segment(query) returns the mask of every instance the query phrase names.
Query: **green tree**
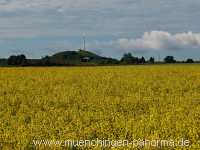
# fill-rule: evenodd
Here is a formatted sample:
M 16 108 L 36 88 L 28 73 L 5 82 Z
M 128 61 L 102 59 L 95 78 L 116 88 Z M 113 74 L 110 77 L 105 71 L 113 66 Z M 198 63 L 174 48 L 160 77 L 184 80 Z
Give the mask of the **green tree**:
M 134 63 L 134 58 L 131 53 L 125 53 L 121 59 L 121 62 L 124 64 L 130 64 Z
M 22 66 L 26 65 L 27 61 L 26 56 L 22 54 L 23 55 L 19 55 L 17 56 L 13 55 L 8 58 L 8 65 L 13 65 L 20 66 L 18 65 Z
M 150 57 L 149 62 L 150 63 L 152 64 L 155 63 L 155 59 L 152 57 Z
M 189 57 L 186 61 L 186 63 L 194 63 L 194 60 L 190 58 Z
M 144 57 L 142 55 L 142 57 L 139 62 L 140 63 L 144 64 L 146 61 Z
M 167 56 L 164 58 L 164 62 L 167 63 L 175 63 L 176 61 L 174 57 L 172 56 Z

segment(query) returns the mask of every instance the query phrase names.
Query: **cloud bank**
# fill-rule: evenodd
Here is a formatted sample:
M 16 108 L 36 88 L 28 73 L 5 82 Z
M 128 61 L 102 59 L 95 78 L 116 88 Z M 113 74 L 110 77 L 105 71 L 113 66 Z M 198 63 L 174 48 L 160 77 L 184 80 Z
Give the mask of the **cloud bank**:
M 198 18 L 200 14 L 198 10 L 200 9 L 200 1 L 198 0 L 188 1 L 182 2 L 182 0 L 165 1 L 159 0 L 139 0 L 141 1 L 135 0 L 0 0 L 0 39 L 34 38 L 43 37 L 78 37 L 84 32 L 93 37 L 111 37 L 112 39 L 134 35 L 134 38 L 142 34 L 146 31 L 159 30 L 163 31 L 176 32 L 180 33 L 184 31 L 188 31 L 199 32 L 199 22 Z
M 26 49 L 39 57 L 41 53 L 44 53 L 44 49 L 49 49 L 50 53 L 52 49 L 75 49 L 80 46 L 82 33 L 86 33 L 87 37 L 87 49 L 96 50 L 102 49 L 102 53 L 106 55 L 120 55 L 125 51 L 133 51 L 144 52 L 149 51 L 143 55 L 149 55 L 155 51 L 162 50 L 173 50 L 178 55 L 182 54 L 184 57 L 190 55 L 197 56 L 200 52 L 196 52 L 196 47 L 199 47 L 199 39 L 200 27 L 199 29 L 200 4 L 199 0 L 186 1 L 180 0 L 171 0 L 167 1 L 161 0 L 0 0 L 0 41 L 3 40 L 0 44 L 0 56 L 9 56 L 12 49 Z M 190 51 L 176 51 L 184 48 L 192 49 Z M 191 32 L 185 33 L 185 31 L 193 31 Z M 148 32 L 144 34 L 145 31 L 149 31 Z M 166 53 L 172 53 L 168 51 Z
M 200 33 L 191 33 L 193 32 L 182 33 L 172 34 L 168 32 L 162 31 L 152 31 L 150 32 L 145 32 L 141 38 L 134 39 L 122 38 L 117 39 L 117 40 L 105 43 L 100 43 L 95 45 L 97 46 L 97 45 L 104 48 L 112 48 L 119 49 L 125 51 L 143 51 L 152 50 L 156 51 L 161 50 L 179 50 L 189 48 L 200 48 Z

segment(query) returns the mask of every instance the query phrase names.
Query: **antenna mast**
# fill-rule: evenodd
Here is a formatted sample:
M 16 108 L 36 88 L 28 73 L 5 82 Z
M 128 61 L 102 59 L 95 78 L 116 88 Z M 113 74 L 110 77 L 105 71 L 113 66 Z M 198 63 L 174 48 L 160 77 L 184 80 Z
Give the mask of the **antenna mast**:
M 85 33 L 83 33 L 83 50 L 86 50 L 86 40 Z

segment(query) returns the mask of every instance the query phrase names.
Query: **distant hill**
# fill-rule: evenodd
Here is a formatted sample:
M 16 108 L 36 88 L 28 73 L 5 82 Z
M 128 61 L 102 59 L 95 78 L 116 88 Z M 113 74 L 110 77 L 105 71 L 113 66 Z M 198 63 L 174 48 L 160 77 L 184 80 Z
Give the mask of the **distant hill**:
M 57 53 L 51 56 L 48 56 L 42 59 L 48 66 L 48 64 L 51 65 L 92 65 L 109 64 L 117 64 L 118 62 L 118 60 L 111 58 L 103 57 L 89 51 L 81 50 L 77 50 L 79 51 L 65 51 Z

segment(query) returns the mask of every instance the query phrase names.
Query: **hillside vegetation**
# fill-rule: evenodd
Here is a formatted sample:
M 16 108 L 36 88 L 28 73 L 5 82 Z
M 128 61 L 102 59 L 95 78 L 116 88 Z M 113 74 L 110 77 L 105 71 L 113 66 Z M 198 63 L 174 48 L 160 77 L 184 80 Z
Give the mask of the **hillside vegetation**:
M 100 64 L 113 63 L 113 64 L 118 62 L 117 60 L 110 58 L 102 57 L 95 54 L 91 52 L 83 50 L 78 50 L 80 51 L 66 51 L 57 53 L 50 57 L 49 56 L 49 61 L 52 63 L 58 64 L 75 65 L 81 65 L 85 64 L 96 65 Z

